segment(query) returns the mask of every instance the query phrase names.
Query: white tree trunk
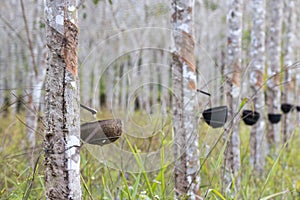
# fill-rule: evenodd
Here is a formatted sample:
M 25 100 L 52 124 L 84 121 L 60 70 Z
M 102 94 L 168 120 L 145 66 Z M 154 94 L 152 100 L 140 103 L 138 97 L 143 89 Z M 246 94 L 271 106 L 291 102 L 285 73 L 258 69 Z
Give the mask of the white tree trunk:
M 0 59 L 2 60 L 2 64 L 0 66 L 1 73 L 0 78 L 0 88 L 5 88 L 4 73 L 5 69 L 4 65 L 5 67 L 5 51 L 1 51 L 0 54 Z M 5 92 L 0 92 L 0 100 L 1 110 L 0 114 L 2 114 L 2 106 L 4 106 Z M 2 37 L 2 33 L 1 36 L 1 38 L 3 38 L 5 37 Z M 1 46 L 3 45 L 1 41 Z
M 114 85 L 115 69 L 115 63 L 114 63 L 110 66 L 108 66 L 107 71 L 107 77 L 105 77 L 105 86 L 106 102 L 106 107 L 110 109 L 111 109 L 114 101 L 113 100 Z
M 251 51 L 250 78 L 249 76 L 251 90 L 251 94 L 254 95 L 253 102 L 255 110 L 261 115 L 258 121 L 251 130 L 250 141 L 250 163 L 254 168 L 255 171 L 260 174 L 263 172 L 265 161 L 266 152 L 265 145 L 266 147 L 265 126 L 264 109 L 265 101 L 265 97 L 263 88 L 264 82 L 265 60 L 265 0 L 252 0 L 252 18 L 251 41 Z
M 27 138 L 31 147 L 35 147 L 36 143 L 36 133 L 38 125 L 38 119 L 42 88 L 43 87 L 46 71 L 46 54 L 45 45 L 42 36 L 39 32 L 41 31 L 40 26 L 41 6 L 36 6 L 33 12 L 32 17 L 34 20 L 31 27 L 27 22 L 27 14 L 25 4 L 24 9 L 23 18 L 25 26 L 25 29 L 29 29 L 26 32 L 28 44 L 28 52 L 30 52 L 30 64 L 31 68 L 27 75 L 28 84 L 29 88 L 25 90 L 28 95 L 27 97 L 26 112 L 27 135 Z
M 80 67 L 81 68 L 80 71 L 81 86 L 81 92 L 80 90 L 81 98 L 81 103 L 87 105 L 94 107 L 96 105 L 92 104 L 91 103 L 91 93 L 95 91 L 93 91 L 94 89 L 92 84 L 91 86 L 91 82 L 92 78 L 91 76 L 93 72 L 92 70 L 95 64 L 95 58 L 89 55 L 90 54 L 85 54 L 87 55 L 84 55 L 84 60 Z M 84 44 L 82 44 L 81 48 L 84 48 L 88 49 L 88 45 Z M 87 38 L 88 36 L 89 35 L 85 35 L 85 38 L 86 36 L 87 40 L 90 40 L 90 38 Z M 94 80 L 97 81 L 98 79 L 98 77 L 94 77 Z M 94 74 L 94 76 L 97 76 L 99 74 Z
M 295 71 L 295 85 L 296 105 L 300 106 L 300 67 L 298 64 Z M 299 30 L 300 28 L 300 11 L 299 9 L 295 9 L 296 20 L 296 28 L 294 29 Z M 297 42 L 295 46 L 296 46 L 295 53 L 295 57 L 299 58 L 300 56 L 300 43 L 298 42 Z M 297 112 L 296 117 L 296 122 L 298 128 L 300 125 L 300 112 Z M 295 34 L 295 40 L 297 41 L 299 41 L 300 37 L 300 35 L 299 31 L 296 31 Z M 295 1 L 295 7 L 298 8 L 299 8 L 300 4 L 300 1 Z
M 80 174 L 80 156 L 79 152 L 80 144 L 79 87 L 79 83 L 77 71 L 77 56 L 78 40 L 77 13 L 77 4 L 76 0 L 46 0 L 45 9 L 46 14 L 48 58 L 47 78 L 45 87 L 46 93 L 45 99 L 46 103 L 46 125 L 44 141 L 45 159 L 45 172 L 46 194 L 46 199 L 81 199 Z
M 194 47 L 195 43 L 193 33 L 193 12 L 194 0 L 172 0 L 171 4 L 172 8 L 171 15 L 171 20 L 173 27 L 173 37 L 175 44 L 175 49 L 173 53 L 172 68 L 173 92 L 173 115 L 174 141 L 175 169 L 175 199 L 181 199 L 188 196 L 188 199 L 200 199 L 200 177 L 198 173 L 200 165 L 199 156 L 197 123 L 195 110 L 196 106 L 196 72 L 194 56 Z
M 158 76 L 159 78 L 158 70 L 158 66 L 151 64 L 150 64 L 152 71 L 151 70 L 152 78 L 152 97 L 151 112 L 153 112 L 154 107 L 157 106 L 158 100 Z
M 295 85 L 296 85 L 295 93 L 297 97 L 296 100 L 298 107 L 300 104 L 300 70 L 298 67 L 296 70 L 296 81 Z M 299 128 L 300 124 L 300 112 L 297 111 L 296 121 L 297 119 L 296 123 Z
M 169 91 L 170 85 L 170 78 L 169 80 L 170 74 L 170 70 L 167 66 L 170 56 L 168 52 L 164 51 L 161 58 L 162 62 L 164 65 L 164 66 L 159 68 L 161 77 L 161 82 L 160 84 L 162 85 L 161 90 L 161 97 L 160 99 L 162 107 L 162 113 L 165 114 L 167 113 L 167 108 L 171 106 L 170 99 Z
M 294 74 L 297 71 L 293 69 L 294 55 L 294 48 L 295 48 L 294 44 L 295 18 L 296 17 L 294 7 L 295 9 L 295 4 L 294 0 L 286 0 L 285 13 L 285 17 L 284 15 L 286 31 L 284 41 L 284 67 L 285 65 L 284 84 L 282 94 L 282 103 L 288 103 L 294 105 L 295 101 L 294 100 L 295 94 L 294 96 L 295 88 L 295 78 Z M 295 127 L 294 115 L 288 113 L 283 116 L 283 143 L 287 142 L 291 134 Z
M 147 51 L 142 51 L 141 55 L 142 61 L 140 68 L 141 72 L 141 82 L 142 84 L 140 89 L 144 92 L 140 93 L 140 97 L 142 101 L 143 106 L 143 111 L 147 112 L 145 113 L 150 113 L 150 102 L 151 86 L 150 88 L 151 83 L 150 82 L 153 75 L 153 73 L 151 73 L 151 56 L 148 54 L 151 52 Z
M 12 89 L 13 90 L 18 87 L 16 83 L 16 70 L 18 66 L 17 65 L 16 59 L 15 59 L 10 62 L 11 67 L 10 68 L 10 74 L 9 72 L 10 78 L 10 86 Z M 17 97 L 13 96 L 17 94 L 14 91 L 13 94 L 14 95 L 10 95 L 11 102 L 15 102 L 11 105 L 11 110 L 13 115 L 17 114 L 16 113 L 17 104 L 15 103 L 17 99 L 15 98 Z M 10 57 L 14 58 L 13 54 L 14 55 L 16 51 L 16 47 L 14 44 L 10 46 Z M 2 105 L 1 103 L 0 105 Z
M 239 124 L 239 119 L 238 114 L 240 102 L 241 84 L 241 65 L 242 51 L 241 46 L 242 36 L 243 0 L 229 0 L 229 9 L 227 15 L 227 60 L 227 65 L 225 69 L 226 83 L 226 91 L 227 103 L 229 107 L 228 114 L 229 126 L 224 135 L 224 140 L 228 140 L 227 146 L 225 152 L 223 178 L 223 188 L 229 189 L 227 192 L 234 195 L 239 191 L 240 185 L 240 178 L 238 175 L 240 168 L 240 147 Z M 232 178 L 234 178 L 234 183 L 232 179 Z M 235 185 L 233 186 L 233 182 Z
M 268 5 L 269 9 L 270 17 L 269 21 L 270 21 L 268 38 L 267 42 L 268 52 L 268 77 L 272 77 L 267 82 L 267 97 L 268 113 L 281 113 L 280 108 L 280 95 L 281 97 L 280 88 L 280 67 L 281 59 L 280 61 L 281 47 L 281 33 L 283 2 L 282 0 L 271 0 Z M 268 123 L 268 130 L 267 137 L 269 149 L 273 146 L 277 148 L 280 146 L 280 123 L 274 124 Z
M 128 95 L 127 92 L 127 86 L 128 88 L 127 82 L 128 80 L 126 75 L 125 74 L 127 73 L 128 69 L 128 61 L 126 60 L 123 67 L 121 75 L 122 75 L 122 79 L 120 85 L 121 83 L 121 110 L 127 110 L 127 106 L 126 102 L 127 96 Z

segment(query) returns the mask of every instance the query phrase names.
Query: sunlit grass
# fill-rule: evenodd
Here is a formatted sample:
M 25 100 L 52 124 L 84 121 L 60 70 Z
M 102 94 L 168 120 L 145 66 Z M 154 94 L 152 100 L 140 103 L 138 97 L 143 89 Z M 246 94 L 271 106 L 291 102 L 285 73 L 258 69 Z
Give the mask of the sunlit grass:
M 155 136 L 147 138 L 144 141 L 127 135 L 123 135 L 116 145 L 123 143 L 122 147 L 133 154 L 136 162 L 140 164 L 140 171 L 136 173 L 111 168 L 103 164 L 84 147 L 81 149 L 81 178 L 83 199 L 113 199 L 117 196 L 121 199 L 174 199 L 174 191 L 173 163 L 165 163 L 166 147 L 172 143 L 171 121 L 169 119 L 164 126 L 158 127 Z M 300 177 L 300 156 L 299 151 L 300 137 L 298 128 L 294 133 L 288 149 L 283 146 L 278 153 L 271 152 L 267 155 L 265 170 L 262 176 L 256 176 L 249 164 L 249 148 L 250 128 L 241 123 L 241 160 L 242 164 L 240 173 L 241 179 L 241 190 L 238 194 L 237 199 L 299 199 Z M 27 199 L 43 199 L 45 195 L 43 164 L 43 156 L 42 154 L 36 166 L 35 174 L 30 164 L 31 154 L 31 149 L 26 148 L 26 129 L 23 123 L 14 117 L 0 118 L 0 137 L 1 146 L 0 157 L 2 161 L 0 164 L 0 199 L 21 199 L 27 197 Z M 216 145 L 216 141 L 222 134 L 223 129 L 212 129 L 202 122 L 199 123 L 199 141 L 200 159 L 202 167 L 199 173 L 201 177 L 201 195 L 206 197 L 206 199 L 231 199 L 222 190 L 222 184 L 221 180 L 224 145 L 223 138 Z M 141 152 L 150 152 L 153 151 L 158 151 L 161 159 L 156 162 L 157 170 L 151 171 L 147 171 L 144 167 L 140 155 Z M 42 139 L 39 135 L 38 142 L 40 147 L 34 153 L 36 160 L 42 149 Z M 139 112 L 132 115 L 137 120 L 142 117 Z M 100 116 L 113 117 L 109 112 L 106 113 L 102 112 Z

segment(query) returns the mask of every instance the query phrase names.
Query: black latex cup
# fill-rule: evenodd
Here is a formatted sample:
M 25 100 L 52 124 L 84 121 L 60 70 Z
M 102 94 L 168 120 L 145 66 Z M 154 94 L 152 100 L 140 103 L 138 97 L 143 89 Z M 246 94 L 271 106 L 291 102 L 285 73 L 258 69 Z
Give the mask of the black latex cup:
M 271 123 L 274 124 L 278 123 L 281 119 L 281 114 L 268 114 L 268 118 Z
M 259 119 L 260 115 L 258 112 L 250 110 L 244 110 L 242 114 L 242 118 L 245 124 L 251 126 L 255 124 Z
M 223 127 L 227 120 L 227 116 L 228 110 L 227 106 L 221 106 L 217 107 L 211 108 L 204 110 L 202 114 L 205 122 L 209 125 L 214 128 L 218 128 Z
M 298 112 L 300 112 L 300 106 L 296 106 L 297 113 Z
M 281 109 L 283 113 L 287 114 L 289 112 L 293 109 L 293 105 L 291 104 L 285 103 L 281 105 Z

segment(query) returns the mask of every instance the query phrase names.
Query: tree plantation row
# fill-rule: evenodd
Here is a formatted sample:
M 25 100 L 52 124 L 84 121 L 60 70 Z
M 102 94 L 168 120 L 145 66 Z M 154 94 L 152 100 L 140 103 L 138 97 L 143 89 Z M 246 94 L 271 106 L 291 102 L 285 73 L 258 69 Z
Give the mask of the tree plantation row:
M 0 52 L 0 135 L 1 139 L 0 156 L 5 164 L 1 164 L 0 198 L 9 199 L 176 199 L 298 199 L 300 194 L 300 160 L 296 148 L 299 144 L 300 101 L 299 28 L 300 20 L 299 1 L 293 0 L 168 0 L 139 1 L 131 0 L 12 0 L 0 2 L 0 44 L 2 48 Z

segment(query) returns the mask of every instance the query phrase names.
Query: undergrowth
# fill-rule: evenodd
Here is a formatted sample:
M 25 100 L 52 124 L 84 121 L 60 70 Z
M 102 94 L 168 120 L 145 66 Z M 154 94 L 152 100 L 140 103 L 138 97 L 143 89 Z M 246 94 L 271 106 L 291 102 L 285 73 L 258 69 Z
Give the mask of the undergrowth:
M 216 145 L 217 138 L 221 137 L 222 129 L 217 129 L 213 130 L 202 122 L 199 125 L 200 146 L 199 144 L 201 167 L 199 174 L 201 178 L 201 195 L 207 199 L 296 199 L 300 199 L 300 158 L 299 149 L 300 139 L 299 130 L 296 129 L 290 141 L 288 149 L 283 145 L 277 153 L 271 152 L 267 155 L 265 170 L 262 175 L 257 176 L 249 164 L 249 146 L 250 128 L 245 126 L 241 121 L 241 168 L 240 172 L 241 180 L 241 189 L 236 197 L 228 197 L 222 190 L 222 185 L 221 178 L 224 147 L 222 138 Z M 172 133 L 170 127 L 163 127 L 160 133 L 161 137 L 152 141 L 161 158 L 159 162 L 154 164 L 158 166 L 158 170 L 153 171 L 149 171 L 144 168 L 140 152 L 145 151 L 143 143 L 137 142 L 124 135 L 120 141 L 126 142 L 126 148 L 133 154 L 135 161 L 139 166 L 139 172 L 131 172 L 109 167 L 101 162 L 85 147 L 81 149 L 81 179 L 83 199 L 161 199 L 166 200 L 174 198 L 174 192 L 173 163 L 166 163 L 164 156 L 166 156 L 165 147 L 170 144 Z M 21 122 L 22 118 L 7 117 L 0 119 L 0 139 L 1 137 L 0 157 L 1 161 L 0 166 L 0 199 L 45 199 L 45 193 L 42 142 L 41 132 L 37 133 L 38 142 L 37 147 L 34 151 L 27 148 L 26 141 L 26 126 Z M 33 156 L 35 162 L 30 162 Z

